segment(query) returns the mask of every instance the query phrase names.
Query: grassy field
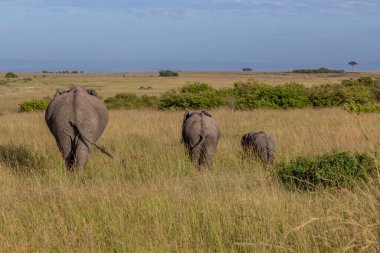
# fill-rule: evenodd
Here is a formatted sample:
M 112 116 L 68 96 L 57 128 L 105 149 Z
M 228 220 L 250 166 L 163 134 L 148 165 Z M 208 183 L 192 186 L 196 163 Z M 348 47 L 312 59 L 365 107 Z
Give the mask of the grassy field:
M 81 178 L 66 173 L 59 151 L 45 124 L 43 113 L 13 113 L 15 107 L 5 95 L 7 109 L 0 119 L 0 252 L 121 252 L 377 252 L 377 229 L 380 222 L 378 199 L 380 195 L 379 179 L 375 178 L 366 185 L 359 185 L 352 191 L 342 189 L 320 190 L 313 192 L 291 191 L 285 189 L 271 171 L 254 160 L 241 159 L 240 140 L 243 133 L 256 130 L 267 130 L 277 143 L 277 160 L 294 158 L 298 155 L 314 155 L 334 150 L 364 152 L 377 158 L 380 150 L 379 114 L 354 115 L 339 109 L 274 111 L 270 109 L 240 112 L 225 109 L 210 111 L 220 124 L 222 134 L 212 170 L 197 171 L 189 161 L 180 142 L 180 130 L 183 112 L 143 111 L 111 111 L 109 124 L 98 143 L 105 146 L 113 155 L 115 159 L 110 159 L 93 148 Z M 68 82 L 66 78 L 75 81 L 75 76 L 57 76 L 54 84 L 46 84 L 29 93 L 25 87 L 34 81 L 18 87 L 18 99 L 25 99 L 36 94 L 43 96 Z M 113 93 L 124 91 L 121 84 L 116 84 L 113 78 L 124 80 L 122 76 L 100 75 L 91 74 L 89 80 L 99 80 L 90 87 L 101 87 L 100 93 L 113 90 L 107 84 L 120 88 Z M 176 85 L 172 79 L 151 78 L 161 81 L 162 91 Z M 135 86 L 150 86 L 146 81 Z M 235 81 L 236 76 L 228 81 Z

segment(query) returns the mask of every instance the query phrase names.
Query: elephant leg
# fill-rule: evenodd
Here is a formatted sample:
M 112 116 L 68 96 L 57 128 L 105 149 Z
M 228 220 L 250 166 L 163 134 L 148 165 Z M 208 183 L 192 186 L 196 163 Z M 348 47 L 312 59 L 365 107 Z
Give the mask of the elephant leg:
M 214 148 L 206 147 L 204 147 L 201 154 L 200 165 L 201 166 L 207 165 L 207 167 L 211 168 L 213 164 L 213 158 Z
M 193 148 L 190 152 L 190 158 L 193 163 L 195 163 L 199 165 L 200 162 L 201 150 L 199 147 L 197 147 Z
M 67 169 L 71 171 L 74 166 L 75 162 L 75 140 L 71 139 L 71 137 L 67 136 L 65 136 L 61 138 L 57 137 L 57 143 L 60 150 L 62 154 L 63 159 L 65 160 L 65 164 Z
M 89 147 L 86 143 L 81 140 L 79 140 L 75 151 L 76 165 L 77 168 L 80 169 L 85 165 L 89 151 Z

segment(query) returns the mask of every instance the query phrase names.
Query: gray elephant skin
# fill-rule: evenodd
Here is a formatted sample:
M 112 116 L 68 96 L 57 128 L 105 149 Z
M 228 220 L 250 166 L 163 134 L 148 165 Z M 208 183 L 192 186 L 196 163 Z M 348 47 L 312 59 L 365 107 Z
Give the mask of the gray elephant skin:
M 275 144 L 272 137 L 268 134 L 263 131 L 259 132 L 252 132 L 244 134 L 241 140 L 241 145 L 246 155 L 257 155 L 264 164 L 272 164 L 275 158 Z
M 97 147 L 104 153 L 111 157 L 113 157 L 95 143 L 103 133 L 108 121 L 108 110 L 101 100 L 97 96 L 97 92 L 92 89 L 86 89 L 82 87 L 74 87 L 68 90 L 58 90 L 53 99 L 50 103 L 45 113 L 45 120 L 52 134 L 55 138 L 58 147 L 61 152 L 66 164 L 66 167 L 70 170 L 83 167 L 87 159 L 89 151 L 90 145 L 93 144 Z
M 212 159 L 218 143 L 221 136 L 221 132 L 217 122 L 212 118 L 211 114 L 206 111 L 197 111 L 190 113 L 187 109 L 183 117 L 182 131 L 182 140 L 189 155 L 191 160 L 196 164 L 199 168 L 204 165 L 212 166 Z

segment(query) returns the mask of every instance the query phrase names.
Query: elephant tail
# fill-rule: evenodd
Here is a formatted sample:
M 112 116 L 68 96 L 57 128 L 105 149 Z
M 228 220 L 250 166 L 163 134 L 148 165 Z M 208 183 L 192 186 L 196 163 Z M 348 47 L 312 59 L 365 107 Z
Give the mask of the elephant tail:
M 77 130 L 79 134 L 85 141 L 90 143 L 94 145 L 96 147 L 104 154 L 108 156 L 113 159 L 113 157 L 110 153 L 105 150 L 105 148 L 98 145 L 94 142 L 90 140 L 84 135 L 83 134 L 78 127 L 77 124 L 71 121 L 70 120 L 70 124 Z
M 205 138 L 204 123 L 204 118 L 203 120 L 204 114 L 202 113 L 200 113 L 201 117 L 201 122 L 200 133 L 199 137 L 200 137 L 199 141 L 194 145 L 191 148 L 190 146 L 190 150 L 194 149 L 195 148 L 203 143 Z

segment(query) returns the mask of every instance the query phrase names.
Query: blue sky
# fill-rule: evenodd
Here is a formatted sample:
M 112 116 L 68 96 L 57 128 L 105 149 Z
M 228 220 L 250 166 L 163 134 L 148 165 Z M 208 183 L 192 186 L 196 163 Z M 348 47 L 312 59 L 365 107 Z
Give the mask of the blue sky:
M 380 0 L 374 0 L 298 0 L 212 0 L 208 1 L 194 0 L 183 1 L 175 0 L 142 0 L 138 1 L 124 0 L 70 0 L 66 1 L 48 0 L 0 0 L 0 71 L 23 66 L 23 70 L 46 67 L 51 69 L 62 67 L 101 71 L 144 70 L 167 68 L 198 70 L 237 70 L 246 66 L 261 70 L 270 70 L 313 67 L 348 68 L 347 62 L 351 60 L 359 62 L 358 69 L 380 69 Z

